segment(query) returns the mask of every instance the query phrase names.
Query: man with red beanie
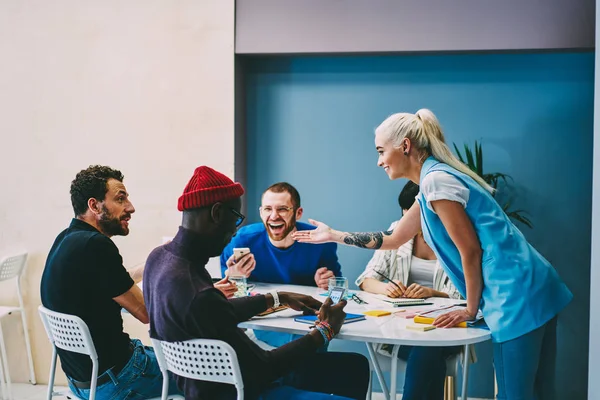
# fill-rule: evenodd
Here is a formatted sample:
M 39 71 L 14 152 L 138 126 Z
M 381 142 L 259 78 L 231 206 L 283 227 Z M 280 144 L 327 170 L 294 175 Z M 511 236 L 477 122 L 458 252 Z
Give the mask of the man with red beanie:
M 178 209 L 183 212 L 182 224 L 172 242 L 155 249 L 149 256 L 144 273 L 144 295 L 150 319 L 150 335 L 154 338 L 173 342 L 199 338 L 224 340 L 235 349 L 243 376 L 245 397 L 249 399 L 322 399 L 333 400 L 365 398 L 369 379 L 369 367 L 367 359 L 363 355 L 347 353 L 316 353 L 339 331 L 343 321 L 345 300 L 332 307 L 330 298 L 323 305 L 313 297 L 287 292 L 271 292 L 265 295 L 228 299 L 214 287 L 210 276 L 205 267 L 209 257 L 219 256 L 245 218 L 240 212 L 243 187 L 224 175 L 206 166 L 197 168 L 179 200 Z M 321 320 L 315 329 L 305 336 L 272 351 L 264 351 L 248 338 L 236 325 L 280 303 L 293 309 L 313 313 L 319 309 Z M 200 399 L 235 399 L 236 393 L 234 386 L 175 377 L 187 400 Z

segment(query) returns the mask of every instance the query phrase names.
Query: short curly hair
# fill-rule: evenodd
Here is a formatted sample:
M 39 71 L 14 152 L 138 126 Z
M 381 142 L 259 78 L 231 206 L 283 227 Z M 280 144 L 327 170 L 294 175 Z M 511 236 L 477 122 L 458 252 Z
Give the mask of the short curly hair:
M 124 178 L 123 174 L 119 170 L 113 169 L 107 166 L 96 165 L 92 165 L 85 169 L 80 171 L 72 182 L 70 187 L 71 201 L 73 208 L 76 217 L 85 214 L 88 208 L 87 202 L 90 198 L 94 198 L 100 201 L 104 200 L 108 190 L 107 181 L 112 178 L 122 182 Z
M 279 182 L 274 184 L 269 187 L 263 192 L 263 197 L 266 192 L 270 191 L 274 193 L 285 193 L 285 192 L 289 193 L 291 197 L 291 201 L 294 208 L 297 209 L 301 206 L 301 202 L 299 193 L 295 187 L 290 184 L 286 182 Z

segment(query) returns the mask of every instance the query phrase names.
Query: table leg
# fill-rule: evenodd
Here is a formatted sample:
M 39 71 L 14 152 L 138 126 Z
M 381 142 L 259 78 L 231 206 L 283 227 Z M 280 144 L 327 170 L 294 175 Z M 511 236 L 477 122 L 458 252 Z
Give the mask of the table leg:
M 463 363 L 463 367 L 462 388 L 462 392 L 461 399 L 463 400 L 467 400 L 468 381 L 469 361 L 469 354 L 470 346 L 471 345 L 467 344 L 464 346 Z
M 373 347 L 373 343 L 366 343 L 367 348 L 374 368 L 380 384 L 385 398 L 386 400 L 390 400 L 388 389 L 379 364 L 377 358 L 376 353 Z
M 392 350 L 391 357 L 391 371 L 390 394 L 390 400 L 396 400 L 397 396 L 397 379 L 398 353 L 401 345 L 394 345 Z
M 372 369 L 370 369 L 369 374 L 369 378 L 368 389 L 367 393 L 366 400 L 372 400 L 372 387 L 373 373 Z

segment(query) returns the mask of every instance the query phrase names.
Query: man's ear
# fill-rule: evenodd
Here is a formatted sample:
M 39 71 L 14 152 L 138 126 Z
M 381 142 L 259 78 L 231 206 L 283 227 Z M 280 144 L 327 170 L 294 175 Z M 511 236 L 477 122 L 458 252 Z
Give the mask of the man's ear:
M 296 220 L 300 220 L 303 214 L 303 209 L 304 208 L 300 207 L 296 210 Z
M 96 215 L 100 214 L 102 211 L 102 202 L 99 201 L 95 198 L 90 198 L 87 203 L 88 207 L 89 210 Z
M 213 223 L 218 224 L 221 222 L 222 217 L 223 207 L 222 203 L 215 203 L 211 208 L 211 214 L 210 212 L 211 219 Z

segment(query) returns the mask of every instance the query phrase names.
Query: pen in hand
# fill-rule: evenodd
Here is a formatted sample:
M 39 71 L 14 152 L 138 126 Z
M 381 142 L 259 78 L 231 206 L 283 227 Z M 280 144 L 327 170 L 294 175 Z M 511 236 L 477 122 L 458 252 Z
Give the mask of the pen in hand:
M 404 290 L 395 282 L 382 273 L 376 270 L 372 270 L 388 281 L 398 288 L 402 294 L 402 297 L 404 297 Z

